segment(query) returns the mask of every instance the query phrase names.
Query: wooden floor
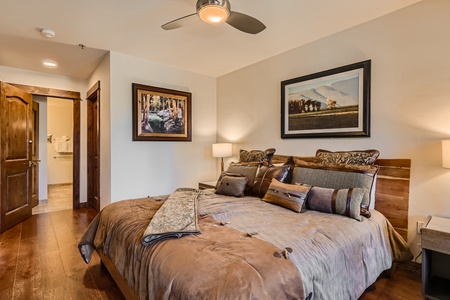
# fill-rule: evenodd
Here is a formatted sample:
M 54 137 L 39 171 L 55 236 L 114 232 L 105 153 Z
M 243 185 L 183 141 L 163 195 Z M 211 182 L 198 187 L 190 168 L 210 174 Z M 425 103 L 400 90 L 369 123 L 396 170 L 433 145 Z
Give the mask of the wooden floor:
M 66 210 L 35 215 L 0 235 L 0 299 L 79 299 L 83 300 L 92 299 L 124 299 L 108 272 L 101 267 L 96 253 L 89 265 L 85 264 L 78 252 L 77 243 L 88 225 L 95 215 L 95 211 L 88 209 L 81 209 L 76 211 Z M 399 267 L 392 278 L 380 278 L 377 282 L 374 290 L 365 293 L 360 299 L 366 300 L 377 299 L 405 299 L 409 300 L 424 299 L 421 294 L 420 271 Z

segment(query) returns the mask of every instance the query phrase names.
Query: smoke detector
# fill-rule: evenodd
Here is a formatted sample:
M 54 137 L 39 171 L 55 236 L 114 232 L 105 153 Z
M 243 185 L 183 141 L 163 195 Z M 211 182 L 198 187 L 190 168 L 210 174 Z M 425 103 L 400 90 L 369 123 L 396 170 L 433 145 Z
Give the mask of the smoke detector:
M 40 31 L 43 36 L 48 38 L 52 38 L 56 36 L 54 35 L 56 35 L 54 31 L 50 29 L 43 29 Z

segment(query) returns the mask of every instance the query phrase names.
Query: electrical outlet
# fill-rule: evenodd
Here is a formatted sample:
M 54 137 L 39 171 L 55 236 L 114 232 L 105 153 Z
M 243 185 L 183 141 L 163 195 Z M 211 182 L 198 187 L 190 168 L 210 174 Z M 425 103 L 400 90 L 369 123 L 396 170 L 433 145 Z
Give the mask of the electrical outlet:
M 417 221 L 417 233 L 420 234 L 421 234 L 421 230 L 424 225 L 424 222 L 420 221 Z

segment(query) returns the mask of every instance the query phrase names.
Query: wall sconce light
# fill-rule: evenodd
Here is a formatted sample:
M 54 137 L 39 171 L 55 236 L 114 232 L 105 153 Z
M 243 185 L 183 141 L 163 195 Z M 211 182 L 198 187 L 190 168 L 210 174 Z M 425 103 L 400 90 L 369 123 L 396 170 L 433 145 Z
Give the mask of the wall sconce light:
M 223 158 L 232 156 L 232 144 L 230 143 L 217 143 L 212 145 L 212 149 L 213 157 L 220 157 L 221 159 L 221 172 L 225 171 L 224 170 L 224 163 Z
M 442 140 L 442 167 L 445 168 L 450 168 L 450 140 Z

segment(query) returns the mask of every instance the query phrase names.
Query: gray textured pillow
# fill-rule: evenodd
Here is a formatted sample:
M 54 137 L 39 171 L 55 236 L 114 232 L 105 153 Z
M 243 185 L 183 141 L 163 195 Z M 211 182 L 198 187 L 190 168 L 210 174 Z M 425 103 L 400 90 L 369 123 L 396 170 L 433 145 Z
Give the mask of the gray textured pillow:
M 247 177 L 248 181 L 246 189 L 250 189 L 253 187 L 256 175 L 258 169 L 258 165 L 254 165 L 242 163 L 231 163 L 228 168 L 227 172 L 238 174 L 240 174 L 246 177 Z
M 380 154 L 378 150 L 364 150 L 342 151 L 338 151 L 334 152 L 326 150 L 318 149 L 316 152 L 316 162 L 323 164 L 334 164 L 357 165 L 372 165 L 377 159 Z
M 296 212 L 302 212 L 305 200 L 312 186 L 304 185 L 295 185 L 282 183 L 273 178 L 268 189 L 262 200 L 269 203 L 281 206 L 288 209 L 292 210 Z
M 246 187 L 248 180 L 246 177 L 228 176 L 226 175 L 221 178 L 222 179 L 218 182 L 216 192 L 218 194 L 231 196 L 240 197 L 244 196 L 244 191 Z
M 369 210 L 370 200 L 370 194 L 373 184 L 375 175 L 378 171 L 378 167 L 373 165 L 362 166 L 342 165 L 330 165 L 306 162 L 300 160 L 296 160 L 296 166 L 294 169 L 293 174 L 292 183 L 301 183 L 316 186 L 335 189 L 360 188 L 366 189 L 361 203 L 361 207 Z
M 365 189 L 360 188 L 340 189 L 334 189 L 318 187 L 312 187 L 308 195 L 306 203 L 306 209 L 328 213 L 341 215 L 361 221 L 360 210 L 361 202 L 365 192 Z

